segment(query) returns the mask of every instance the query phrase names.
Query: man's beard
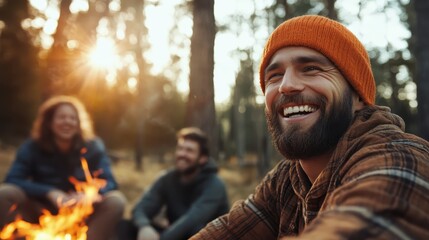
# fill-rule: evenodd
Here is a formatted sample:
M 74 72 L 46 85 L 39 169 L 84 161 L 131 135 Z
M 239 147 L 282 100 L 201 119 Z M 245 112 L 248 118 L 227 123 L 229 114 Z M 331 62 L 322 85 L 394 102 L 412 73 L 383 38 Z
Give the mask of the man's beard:
M 307 99 L 300 95 L 287 96 L 283 95 L 271 106 L 271 114 L 266 112 L 267 121 L 269 130 L 273 138 L 273 142 L 280 153 L 288 159 L 293 160 L 305 159 L 311 157 L 320 155 L 328 152 L 334 149 L 338 143 L 339 139 L 343 136 L 351 123 L 353 117 L 352 108 L 352 100 L 351 91 L 348 87 L 344 94 L 343 101 L 335 102 L 327 113 L 326 106 L 326 98 L 320 97 L 313 99 Z M 299 124 L 288 126 L 286 130 L 282 128 L 278 114 L 278 107 L 290 102 L 299 103 L 307 103 L 309 102 L 319 104 L 320 115 L 316 122 L 307 130 L 302 130 Z
M 185 169 L 181 170 L 178 170 L 179 174 L 185 176 L 191 175 L 193 174 L 201 168 L 201 164 L 197 161 L 195 162 L 193 162 L 195 163 L 189 166 Z M 188 161 L 190 160 L 186 159 L 184 160 L 190 162 Z

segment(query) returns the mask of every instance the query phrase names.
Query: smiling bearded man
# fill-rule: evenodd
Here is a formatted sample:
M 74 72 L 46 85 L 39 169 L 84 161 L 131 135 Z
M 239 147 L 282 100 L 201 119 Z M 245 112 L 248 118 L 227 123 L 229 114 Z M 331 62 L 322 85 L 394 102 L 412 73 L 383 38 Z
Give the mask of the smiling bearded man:
M 132 223 L 127 226 L 128 229 L 123 230 L 131 235 L 128 238 L 121 235 L 121 239 L 144 240 L 160 239 L 165 240 L 185 240 L 197 232 L 209 222 L 219 216 L 227 212 L 229 208 L 229 204 L 225 185 L 217 174 L 218 168 L 215 162 L 209 156 L 208 139 L 206 135 L 201 129 L 193 127 L 188 127 L 180 130 L 177 134 L 177 143 L 175 153 L 175 167 L 169 169 L 163 172 L 145 192 L 134 207 L 132 211 Z M 165 207 L 165 216 L 168 223 L 167 226 L 160 226 L 155 220 L 156 215 L 162 211 Z
M 276 28 L 268 39 L 263 52 L 259 71 L 261 88 L 265 97 L 265 111 L 269 129 L 278 150 L 285 158 L 274 167 L 246 200 L 235 203 L 229 213 L 213 221 L 190 240 L 245 240 L 340 239 L 429 239 L 429 160 L 429 142 L 414 135 L 404 132 L 405 126 L 402 119 L 391 112 L 389 108 L 375 105 L 376 86 L 367 52 L 358 39 L 340 23 L 324 17 L 308 15 L 289 19 Z
M 283 128 L 280 122 L 280 118 L 276 114 L 272 114 L 266 111 L 266 116 L 270 132 L 272 135 L 274 143 L 279 152 L 289 160 L 295 160 L 304 159 L 322 154 L 333 150 L 341 137 L 345 133 L 351 122 L 353 117 L 352 110 L 351 88 L 347 88 L 342 101 L 336 102 L 334 107 L 328 111 L 326 109 L 326 99 L 320 97 L 313 100 L 305 99 L 300 95 L 296 95 L 288 96 L 282 95 L 272 107 L 271 112 L 276 113 L 284 110 L 280 106 L 293 102 L 312 102 L 319 106 L 321 113 L 317 122 L 309 129 L 304 131 L 298 124 L 291 126 L 287 128 Z M 298 111 L 294 114 L 290 113 L 290 116 L 306 114 L 309 112 L 304 110 Z
M 193 178 L 201 169 L 206 163 L 208 158 L 207 153 L 200 151 L 198 142 L 191 139 L 187 139 L 180 137 L 177 141 L 175 156 L 175 163 L 177 172 L 181 175 L 181 181 L 186 182 Z

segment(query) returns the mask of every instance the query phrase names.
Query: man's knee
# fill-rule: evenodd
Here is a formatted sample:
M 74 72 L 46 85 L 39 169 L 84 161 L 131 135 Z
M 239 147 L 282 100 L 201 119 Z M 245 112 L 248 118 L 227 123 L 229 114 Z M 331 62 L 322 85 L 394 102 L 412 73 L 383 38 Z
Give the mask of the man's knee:
M 10 184 L 2 184 L 0 187 L 0 229 L 7 223 L 13 221 L 17 213 L 16 208 L 21 206 L 25 202 L 27 198 L 25 193 L 18 187 L 14 185 Z
M 101 211 L 107 210 L 111 212 L 115 212 L 117 215 L 122 217 L 123 212 L 124 212 L 127 201 L 125 197 L 120 191 L 115 190 L 109 192 L 105 194 L 102 201 L 99 205 L 98 207 L 103 210 Z

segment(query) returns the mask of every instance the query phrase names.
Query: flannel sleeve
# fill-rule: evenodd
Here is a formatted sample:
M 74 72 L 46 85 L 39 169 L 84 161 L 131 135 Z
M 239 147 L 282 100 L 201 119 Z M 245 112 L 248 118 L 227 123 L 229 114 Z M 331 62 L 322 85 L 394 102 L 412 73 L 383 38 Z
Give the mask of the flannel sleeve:
M 263 180 L 256 189 L 254 194 L 250 195 L 245 201 L 239 201 L 234 204 L 229 213 L 214 220 L 198 233 L 191 238 L 191 240 L 211 240 L 244 239 L 251 240 L 264 239 L 266 240 L 277 239 L 278 231 L 278 222 L 280 213 L 279 206 L 277 199 L 277 183 L 284 180 L 279 173 L 283 172 L 280 166 L 286 166 L 280 163 L 276 168 L 271 171 Z
M 298 237 L 286 237 L 282 240 L 328 239 L 429 239 L 429 231 L 427 223 L 429 222 L 429 151 L 427 145 L 407 140 L 390 142 L 386 145 L 363 149 L 354 156 L 341 181 L 341 185 L 332 193 L 327 201 L 326 206 Z

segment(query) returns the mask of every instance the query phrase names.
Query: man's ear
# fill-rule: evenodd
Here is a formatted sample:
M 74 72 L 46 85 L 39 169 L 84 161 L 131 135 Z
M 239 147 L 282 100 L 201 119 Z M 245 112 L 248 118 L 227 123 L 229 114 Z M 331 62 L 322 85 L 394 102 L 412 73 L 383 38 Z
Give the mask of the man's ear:
M 366 104 L 365 103 L 361 97 L 357 94 L 354 91 L 352 98 L 353 96 L 353 108 L 354 112 L 358 111 L 364 108 Z

